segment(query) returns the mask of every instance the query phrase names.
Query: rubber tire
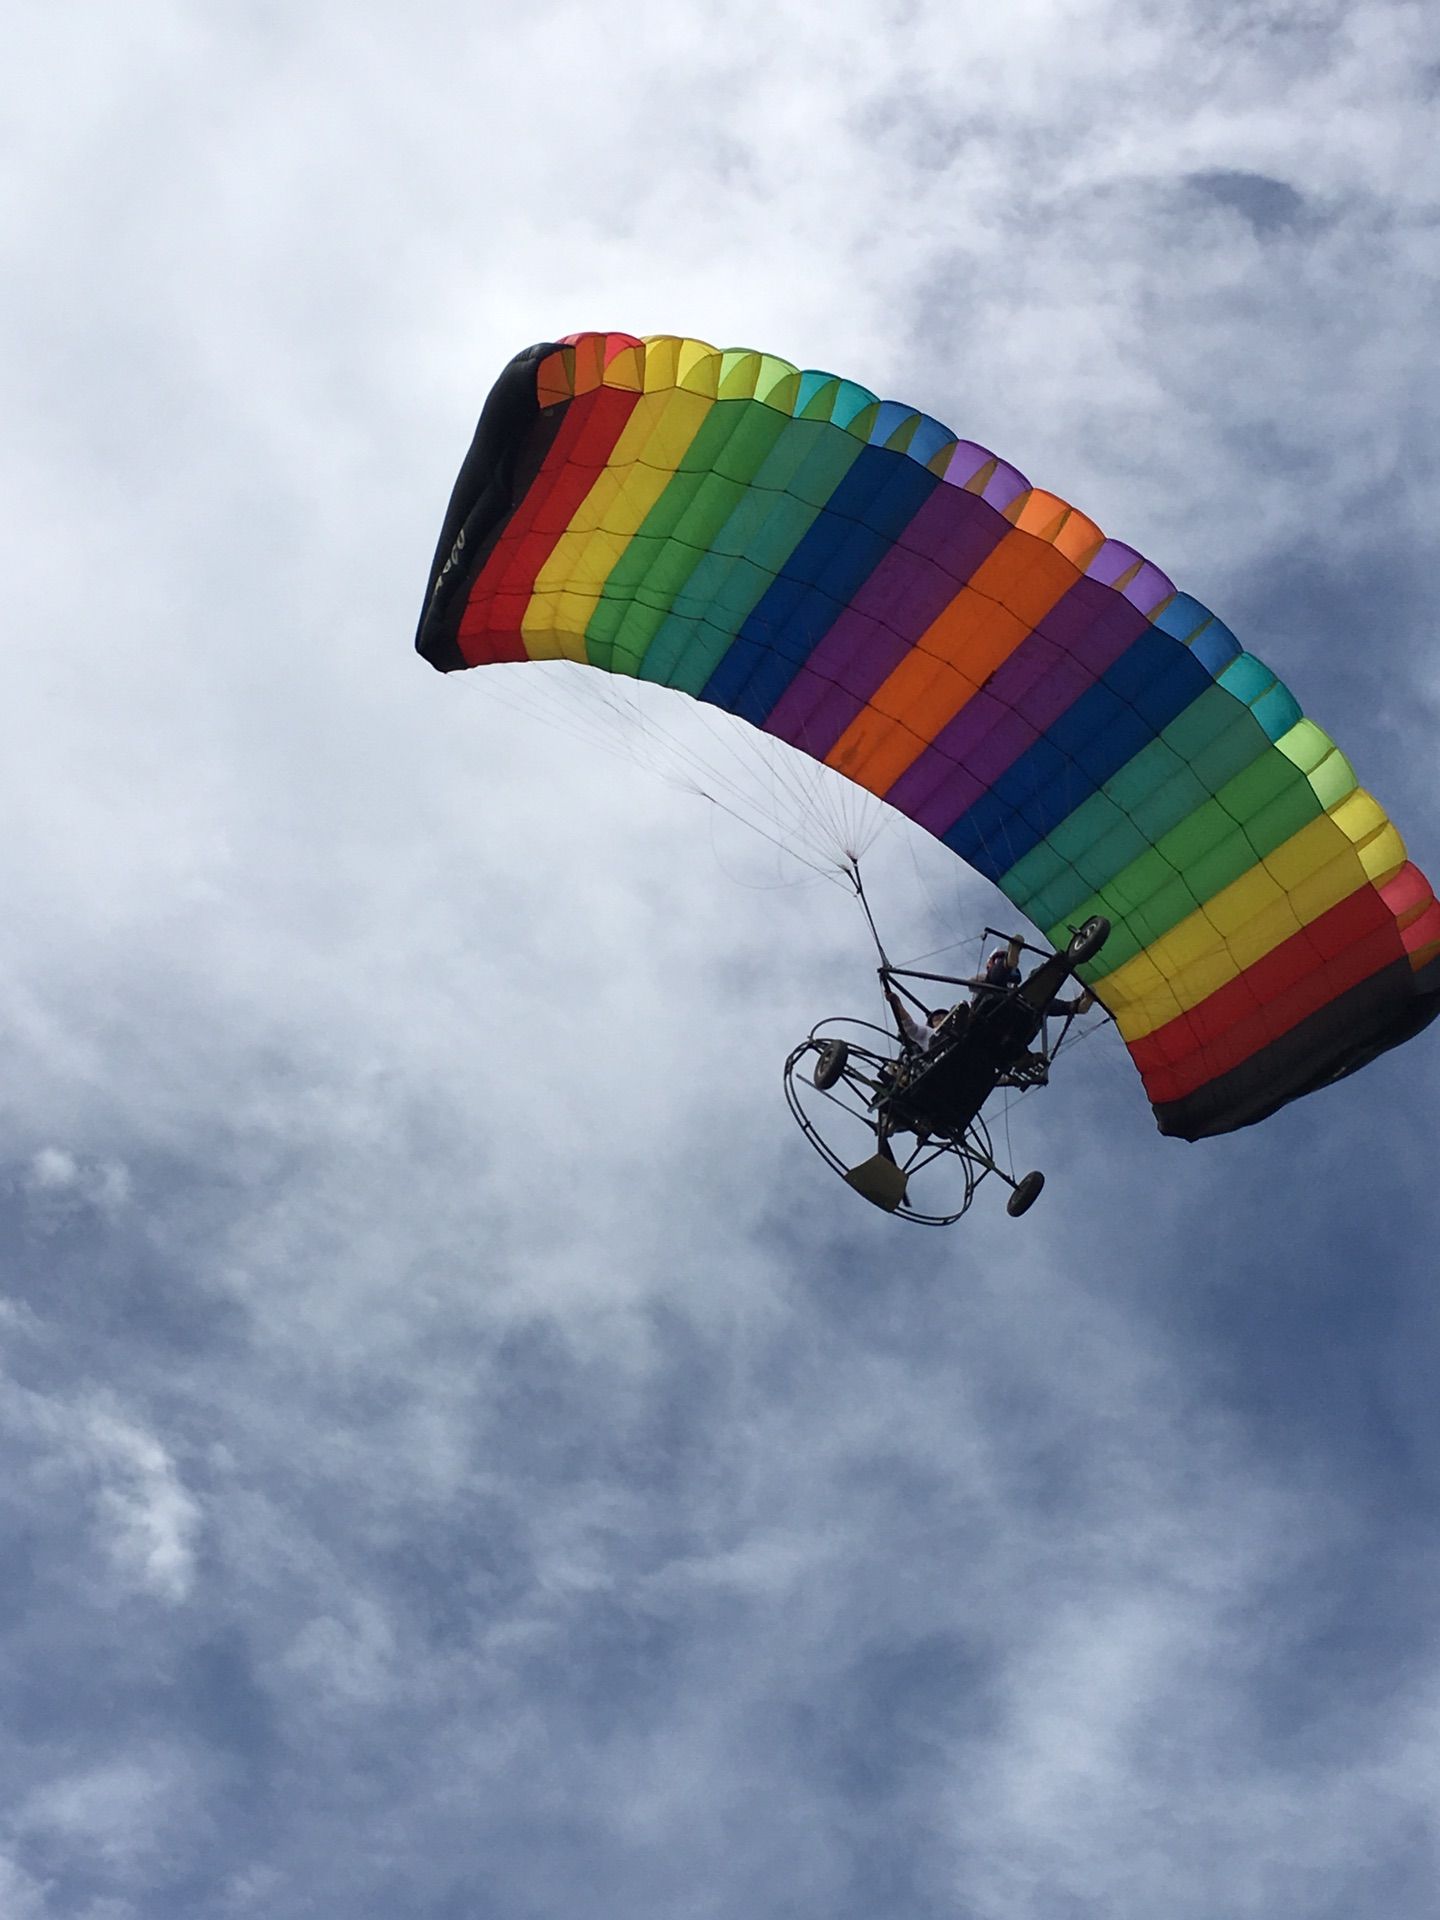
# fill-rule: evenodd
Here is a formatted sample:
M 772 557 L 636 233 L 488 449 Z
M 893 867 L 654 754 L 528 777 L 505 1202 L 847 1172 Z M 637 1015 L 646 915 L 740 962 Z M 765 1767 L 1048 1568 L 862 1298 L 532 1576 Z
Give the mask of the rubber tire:
M 822 1043 L 812 1075 L 813 1084 L 819 1091 L 827 1091 L 835 1086 L 842 1077 L 848 1060 L 849 1046 L 844 1040 L 833 1039 Z
M 1109 936 L 1111 929 L 1110 922 L 1102 916 L 1095 916 L 1084 923 L 1071 935 L 1066 951 L 1066 957 L 1071 966 L 1080 966 L 1092 959 L 1100 952 Z
M 1028 1210 L 1039 1196 L 1044 1184 L 1044 1174 L 1036 1169 L 1021 1178 L 1007 1200 L 1007 1212 L 1011 1217 L 1018 1218 Z

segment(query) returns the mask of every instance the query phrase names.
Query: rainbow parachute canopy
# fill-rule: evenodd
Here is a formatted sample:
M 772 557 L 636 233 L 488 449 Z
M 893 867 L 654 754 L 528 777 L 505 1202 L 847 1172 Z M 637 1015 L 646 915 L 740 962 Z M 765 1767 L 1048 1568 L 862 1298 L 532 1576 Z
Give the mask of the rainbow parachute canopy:
M 925 416 L 842 379 L 752 351 L 722 351 L 692 339 L 589 333 L 531 347 L 510 363 L 492 392 L 450 500 L 416 647 L 438 669 L 562 658 L 673 687 L 738 716 L 884 798 L 988 877 L 1057 945 L 1089 915 L 1104 914 L 1115 931 L 1085 976 L 1117 1021 L 1165 1133 L 1193 1139 L 1250 1124 L 1409 1038 L 1440 1012 L 1440 905 L 1392 825 L 1333 742 L 1219 620 L 1132 549 L 983 449 Z

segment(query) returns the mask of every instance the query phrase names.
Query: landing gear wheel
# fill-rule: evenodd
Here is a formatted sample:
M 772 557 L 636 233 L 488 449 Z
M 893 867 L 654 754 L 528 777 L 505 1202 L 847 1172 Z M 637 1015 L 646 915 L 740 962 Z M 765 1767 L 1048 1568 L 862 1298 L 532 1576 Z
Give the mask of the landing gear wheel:
M 1039 1196 L 1044 1184 L 1044 1174 L 1037 1170 L 1026 1174 L 1015 1186 L 1007 1202 L 1007 1211 L 1010 1216 L 1018 1218 L 1028 1210 Z
M 1094 958 L 1105 944 L 1111 930 L 1110 922 L 1102 916 L 1095 916 L 1085 922 L 1073 932 L 1066 949 L 1066 957 L 1071 966 L 1079 966 Z
M 849 1048 L 845 1040 L 831 1039 L 821 1044 L 812 1076 L 814 1086 L 821 1091 L 826 1091 L 834 1087 L 842 1077 L 849 1057 Z

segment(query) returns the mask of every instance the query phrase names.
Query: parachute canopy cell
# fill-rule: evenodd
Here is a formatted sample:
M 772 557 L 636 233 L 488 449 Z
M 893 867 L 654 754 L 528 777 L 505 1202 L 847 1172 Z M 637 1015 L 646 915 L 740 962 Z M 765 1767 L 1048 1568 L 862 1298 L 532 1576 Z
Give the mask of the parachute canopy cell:
M 1116 1019 L 1165 1133 L 1193 1139 L 1245 1126 L 1409 1038 L 1440 1011 L 1440 905 L 1383 810 L 1285 686 L 1205 607 L 1075 509 L 929 417 L 829 374 L 684 338 L 588 333 L 531 347 L 510 363 L 489 397 L 445 516 L 416 647 L 437 669 L 564 659 L 671 687 L 734 714 L 883 798 L 992 880 L 1056 945 L 1090 915 L 1105 915 L 1114 932 L 1084 977 Z

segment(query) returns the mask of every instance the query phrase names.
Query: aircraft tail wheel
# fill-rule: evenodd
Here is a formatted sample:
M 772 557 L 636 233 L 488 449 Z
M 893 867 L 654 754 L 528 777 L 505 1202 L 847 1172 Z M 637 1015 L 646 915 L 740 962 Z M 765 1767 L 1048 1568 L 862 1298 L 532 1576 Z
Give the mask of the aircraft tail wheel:
M 1007 1212 L 1012 1217 L 1019 1217 L 1028 1210 L 1039 1196 L 1044 1184 L 1044 1174 L 1037 1170 L 1024 1175 L 1016 1184 L 1007 1202 Z
M 1083 965 L 1098 954 L 1108 938 L 1111 929 L 1110 922 L 1102 916 L 1095 916 L 1085 922 L 1073 932 L 1067 946 L 1066 957 L 1072 966 Z
M 845 1040 L 833 1039 L 823 1043 L 820 1048 L 812 1076 L 813 1084 L 818 1090 L 825 1091 L 835 1086 L 841 1078 L 848 1060 L 849 1049 Z

